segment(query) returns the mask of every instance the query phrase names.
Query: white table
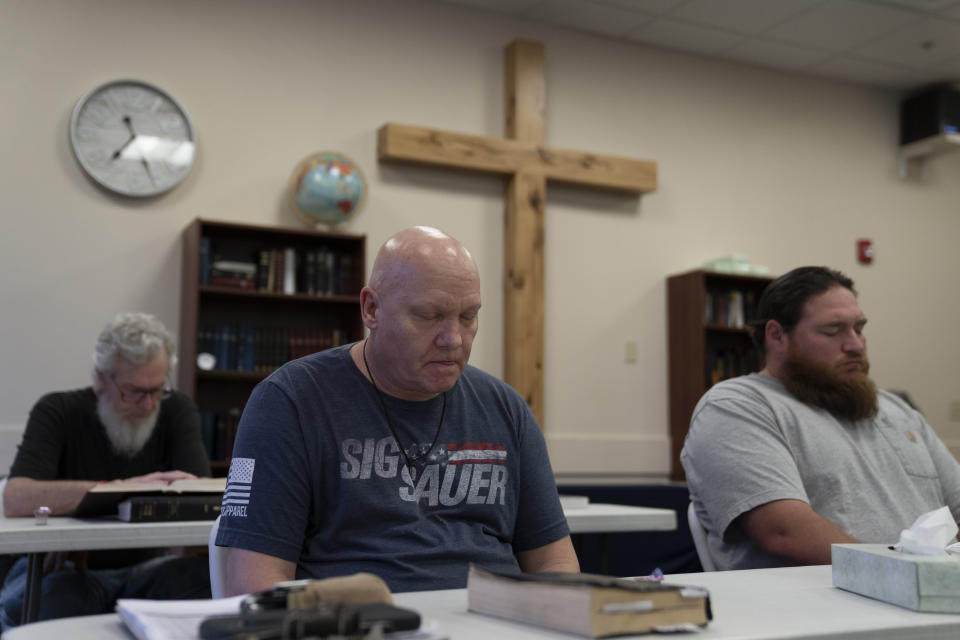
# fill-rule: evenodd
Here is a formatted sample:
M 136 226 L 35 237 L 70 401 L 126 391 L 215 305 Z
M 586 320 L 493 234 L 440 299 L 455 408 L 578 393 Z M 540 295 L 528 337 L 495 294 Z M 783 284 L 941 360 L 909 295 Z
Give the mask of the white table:
M 36 553 L 50 551 L 94 550 L 206 545 L 212 521 L 196 521 L 141 523 L 130 523 L 117 520 L 99 519 L 82 519 L 62 517 L 50 517 L 45 525 L 37 526 L 32 518 L 0 518 L 0 553 Z
M 50 551 L 65 551 L 146 548 L 181 546 L 206 546 L 213 521 L 196 521 L 141 523 L 130 523 L 112 519 L 83 519 L 63 517 L 50 517 L 45 525 L 36 525 L 34 518 L 0 518 L 0 554 L 28 553 L 29 561 L 22 620 L 28 621 L 35 620 L 39 603 L 42 563 L 42 553 Z
M 916 612 L 832 587 L 831 565 L 817 566 L 669 575 L 670 581 L 701 585 L 710 590 L 714 616 L 709 632 L 697 637 L 746 640 L 826 638 L 830 639 L 913 640 L 960 639 L 960 615 Z
M 611 572 L 606 534 L 617 532 L 642 531 L 672 531 L 677 529 L 676 513 L 672 509 L 653 508 L 592 502 L 580 507 L 564 507 L 564 513 L 573 537 L 574 548 L 579 555 L 582 551 L 582 538 L 580 534 L 600 534 L 599 545 L 600 565 L 596 572 L 606 574 Z
M 668 509 L 598 503 L 590 503 L 585 507 L 577 507 L 563 508 L 571 533 L 606 533 L 632 531 L 671 531 L 677 529 L 677 520 L 675 511 Z
M 33 518 L 0 518 L 0 553 L 31 553 L 35 552 L 206 545 L 212 521 L 196 521 L 141 523 L 129 523 L 116 520 L 51 517 L 44 526 L 35 525 Z M 673 510 L 597 503 L 591 503 L 586 507 L 567 508 L 564 512 L 572 533 L 604 533 L 608 532 L 676 530 L 676 515 Z
M 815 566 L 673 575 L 667 577 L 668 582 L 705 586 L 710 590 L 714 619 L 703 631 L 690 636 L 675 636 L 695 640 L 796 640 L 816 638 L 830 640 L 868 639 L 887 640 L 897 639 L 926 640 L 960 638 L 960 615 L 918 613 L 837 589 L 832 586 L 830 566 Z M 570 640 L 573 636 L 466 612 L 466 590 L 456 590 L 395 594 L 396 605 L 412 608 L 420 612 L 425 625 L 456 640 L 539 640 Z M 55 637 L 68 637 L 72 640 L 129 639 L 117 614 L 110 614 L 37 623 L 12 630 L 3 635 L 4 640 L 37 640 Z
M 186 521 L 176 522 L 130 523 L 112 519 L 82 519 L 63 517 L 49 517 L 46 525 L 37 526 L 33 518 L 0 518 L 0 554 L 28 553 L 30 558 L 24 604 L 24 621 L 35 620 L 39 601 L 42 552 L 207 545 L 212 521 Z M 673 510 L 595 503 L 591 503 L 585 507 L 572 507 L 564 510 L 572 533 L 600 533 L 626 531 L 672 530 L 676 528 L 676 514 Z
M 832 587 L 831 566 L 820 566 L 667 575 L 667 582 L 702 586 L 709 589 L 714 620 L 704 629 L 695 635 L 670 636 L 674 638 L 740 640 L 862 639 L 957 640 L 960 636 L 960 615 L 918 613 Z M 530 640 L 539 639 L 570 640 L 572 636 L 466 612 L 466 590 L 396 594 L 396 604 L 418 610 L 426 621 L 436 620 L 438 630 L 457 640 L 482 640 L 493 638 L 504 640 Z M 640 636 L 644 638 L 658 638 L 667 636 Z

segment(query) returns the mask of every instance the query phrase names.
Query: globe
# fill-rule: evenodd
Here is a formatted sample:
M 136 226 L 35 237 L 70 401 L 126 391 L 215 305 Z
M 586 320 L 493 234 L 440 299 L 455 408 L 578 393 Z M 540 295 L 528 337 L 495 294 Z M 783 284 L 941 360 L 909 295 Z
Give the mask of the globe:
M 297 213 L 313 224 L 336 225 L 342 222 L 361 207 L 367 191 L 366 184 L 363 174 L 352 160 L 337 152 L 321 152 L 309 155 L 297 164 L 291 177 L 289 189 L 292 206 Z

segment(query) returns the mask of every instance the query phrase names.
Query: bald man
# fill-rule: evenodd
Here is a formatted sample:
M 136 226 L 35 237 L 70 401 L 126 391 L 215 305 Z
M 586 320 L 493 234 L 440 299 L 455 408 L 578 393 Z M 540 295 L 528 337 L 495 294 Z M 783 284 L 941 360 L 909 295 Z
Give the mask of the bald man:
M 258 385 L 247 404 L 239 426 L 216 544 L 229 547 L 227 590 L 231 595 L 270 588 L 275 582 L 300 578 L 321 578 L 366 571 L 382 577 L 394 592 L 465 587 L 469 563 L 506 571 L 579 571 L 541 433 L 529 408 L 513 388 L 468 364 L 481 306 L 480 283 L 476 262 L 458 241 L 434 228 L 418 227 L 402 230 L 384 242 L 375 259 L 369 285 L 362 289 L 360 313 L 370 335 L 362 341 L 289 362 Z

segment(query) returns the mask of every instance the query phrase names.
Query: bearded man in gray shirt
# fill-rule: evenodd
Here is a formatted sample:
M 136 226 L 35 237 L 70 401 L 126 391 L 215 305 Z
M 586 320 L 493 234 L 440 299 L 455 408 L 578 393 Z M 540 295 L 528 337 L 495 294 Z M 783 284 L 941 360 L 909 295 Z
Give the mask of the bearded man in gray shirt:
M 870 377 L 863 330 L 867 320 L 859 306 L 852 280 L 841 273 L 824 267 L 799 267 L 768 285 L 760 299 L 753 337 L 766 358 L 762 371 L 722 382 L 710 389 L 697 404 L 681 456 L 695 510 L 707 532 L 709 550 L 719 570 L 831 563 L 831 543 L 866 542 L 893 544 L 920 514 L 947 505 L 956 520 L 960 514 L 960 466 L 920 413 L 894 394 L 877 389 Z

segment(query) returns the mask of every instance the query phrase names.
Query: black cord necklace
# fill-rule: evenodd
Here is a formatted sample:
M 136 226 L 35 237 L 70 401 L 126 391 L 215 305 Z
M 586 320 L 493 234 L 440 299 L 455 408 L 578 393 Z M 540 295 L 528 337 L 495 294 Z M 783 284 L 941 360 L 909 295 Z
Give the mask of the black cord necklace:
M 362 355 L 365 367 L 372 383 L 379 406 L 389 428 L 405 461 L 406 466 L 412 479 L 416 478 L 416 471 L 426 465 L 426 458 L 433 449 L 437 442 L 441 431 L 445 414 L 446 402 L 446 392 L 442 393 L 443 401 L 441 414 L 434 438 L 430 446 L 424 453 L 410 457 L 405 450 L 391 421 L 383 399 L 382 394 L 377 385 L 366 358 L 366 349 L 367 341 L 363 340 Z

